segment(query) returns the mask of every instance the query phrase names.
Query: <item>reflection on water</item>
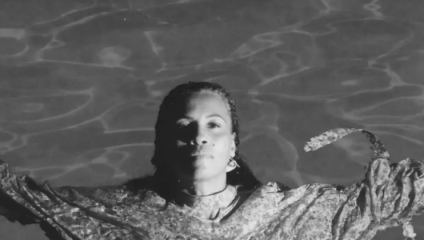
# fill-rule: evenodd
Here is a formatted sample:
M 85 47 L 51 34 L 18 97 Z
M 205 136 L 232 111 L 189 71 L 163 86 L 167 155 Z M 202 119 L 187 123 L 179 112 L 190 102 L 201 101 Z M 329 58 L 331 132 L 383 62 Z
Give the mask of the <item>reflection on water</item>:
M 325 149 L 311 153 L 303 153 L 303 145 L 308 139 L 326 130 L 338 127 L 353 127 L 366 129 L 378 135 L 386 146 L 394 163 L 406 157 L 420 158 L 424 156 L 423 72 L 424 56 L 424 18 L 421 12 L 424 1 L 371 0 L 363 1 L 344 0 L 340 1 L 324 0 L 297 1 L 293 0 L 216 0 L 212 1 L 136 0 L 52 0 L 24 2 L 15 0 L 0 2 L 0 148 L 3 159 L 20 172 L 29 174 L 39 180 L 48 180 L 55 185 L 85 185 L 116 184 L 135 177 L 153 173 L 149 160 L 152 154 L 154 134 L 153 129 L 160 101 L 166 92 L 177 84 L 188 81 L 212 81 L 227 87 L 237 102 L 242 123 L 242 142 L 241 151 L 261 181 L 281 181 L 292 187 L 313 182 L 348 184 L 362 180 L 369 153 L 366 140 L 356 136 L 348 137 Z M 416 227 L 418 234 L 424 237 L 424 229 Z M 395 239 L 399 231 L 389 237 Z

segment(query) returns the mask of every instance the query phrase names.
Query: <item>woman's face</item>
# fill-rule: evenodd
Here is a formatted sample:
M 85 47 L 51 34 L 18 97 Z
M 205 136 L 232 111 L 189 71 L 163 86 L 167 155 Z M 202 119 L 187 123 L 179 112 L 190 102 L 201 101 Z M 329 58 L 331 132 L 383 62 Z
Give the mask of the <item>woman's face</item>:
M 228 165 L 229 159 L 235 155 L 235 144 L 229 107 L 227 102 L 219 95 L 212 92 L 205 91 L 191 95 L 188 99 L 186 103 L 182 106 L 175 119 L 172 133 L 170 137 L 171 150 L 168 155 L 173 167 L 179 175 L 197 180 L 203 180 L 226 175 L 226 172 L 233 170 Z

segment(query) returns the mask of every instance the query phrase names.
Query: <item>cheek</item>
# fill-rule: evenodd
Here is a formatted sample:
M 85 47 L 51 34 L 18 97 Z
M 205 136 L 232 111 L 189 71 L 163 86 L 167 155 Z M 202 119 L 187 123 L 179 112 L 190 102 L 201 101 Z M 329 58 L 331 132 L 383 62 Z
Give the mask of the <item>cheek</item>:
M 227 153 L 231 148 L 231 142 L 232 138 L 226 135 L 221 137 L 215 141 L 214 142 L 214 147 L 219 149 L 221 154 L 227 154 Z

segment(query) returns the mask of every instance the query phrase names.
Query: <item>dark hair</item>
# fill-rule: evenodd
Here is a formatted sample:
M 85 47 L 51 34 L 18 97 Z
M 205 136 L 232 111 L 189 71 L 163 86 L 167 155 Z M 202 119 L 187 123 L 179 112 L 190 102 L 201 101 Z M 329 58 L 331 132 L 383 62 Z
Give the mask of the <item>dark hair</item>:
M 156 137 L 154 142 L 155 146 L 154 155 L 151 161 L 156 168 L 155 176 L 162 177 L 169 177 L 170 173 L 165 160 L 166 149 L 166 142 L 169 126 L 169 119 L 174 115 L 176 110 L 181 109 L 180 106 L 185 103 L 191 95 L 204 91 L 212 92 L 218 94 L 228 103 L 230 110 L 230 114 L 232 125 L 232 131 L 235 135 L 235 140 L 236 150 L 234 159 L 238 164 L 239 166 L 227 174 L 227 184 L 237 186 L 242 190 L 248 190 L 252 189 L 260 183 L 250 169 L 239 153 L 238 148 L 240 142 L 239 137 L 239 118 L 236 111 L 236 106 L 229 93 L 221 86 L 217 84 L 208 82 L 188 82 L 177 86 L 168 93 L 161 103 L 155 127 L 155 131 Z

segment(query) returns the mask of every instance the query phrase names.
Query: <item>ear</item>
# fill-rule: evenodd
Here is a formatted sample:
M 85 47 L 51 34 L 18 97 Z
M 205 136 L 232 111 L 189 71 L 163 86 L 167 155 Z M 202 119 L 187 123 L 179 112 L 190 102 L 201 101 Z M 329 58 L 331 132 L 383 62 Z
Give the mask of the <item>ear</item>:
M 235 133 L 232 133 L 232 140 L 230 144 L 231 144 L 230 149 L 230 154 L 231 158 L 235 157 L 236 150 L 235 137 L 236 136 Z
M 235 157 L 236 150 L 235 137 L 235 133 L 232 133 L 232 139 L 230 145 L 231 143 L 230 150 L 230 156 L 231 158 Z M 233 170 L 237 167 L 237 163 L 233 164 L 232 163 L 231 159 L 229 159 L 230 162 L 228 163 L 226 168 L 226 172 L 229 172 Z
M 227 163 L 226 172 L 230 172 L 236 168 L 237 166 L 237 164 L 228 164 Z

